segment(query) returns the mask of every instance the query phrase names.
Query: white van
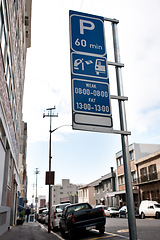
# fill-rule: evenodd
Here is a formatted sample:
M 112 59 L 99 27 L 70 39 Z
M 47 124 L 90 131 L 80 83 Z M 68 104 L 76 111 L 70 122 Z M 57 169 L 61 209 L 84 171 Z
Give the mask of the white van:
M 51 216 L 50 214 L 51 222 L 51 226 L 54 231 L 55 229 L 60 227 L 59 226 L 60 219 L 62 215 L 62 213 L 65 207 L 71 204 L 69 203 L 63 203 L 65 204 L 61 204 L 53 205 L 51 208 Z
M 141 202 L 139 209 L 139 214 L 142 219 L 144 219 L 146 217 L 151 217 L 160 218 L 160 204 L 158 202 L 154 201 L 145 200 Z

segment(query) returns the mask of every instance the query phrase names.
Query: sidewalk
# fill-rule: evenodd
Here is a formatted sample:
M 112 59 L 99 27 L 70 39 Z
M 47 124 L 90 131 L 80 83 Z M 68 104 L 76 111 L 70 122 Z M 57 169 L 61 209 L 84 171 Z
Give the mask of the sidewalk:
M 58 240 L 61 238 L 58 238 L 55 234 L 51 233 L 48 233 L 44 227 L 40 227 L 42 226 L 37 222 L 24 222 L 24 224 L 22 225 L 17 225 L 13 227 L 9 230 L 2 236 L 1 235 L 0 240 Z
M 37 222 L 24 222 L 24 224 L 22 225 L 17 225 L 13 227 L 9 230 L 2 236 L 1 235 L 0 240 L 63 240 L 63 238 L 55 233 L 52 232 L 50 233 L 44 228 L 42 224 L 40 224 Z M 89 239 L 98 239 L 117 240 L 129 240 L 129 237 L 124 236 L 117 234 L 107 232 L 106 231 L 104 236 L 94 235 L 89 235 Z M 83 239 L 83 235 L 82 238 L 79 235 L 77 239 L 75 236 L 75 240 L 78 239 Z M 87 237 L 87 233 L 85 236 L 85 240 Z

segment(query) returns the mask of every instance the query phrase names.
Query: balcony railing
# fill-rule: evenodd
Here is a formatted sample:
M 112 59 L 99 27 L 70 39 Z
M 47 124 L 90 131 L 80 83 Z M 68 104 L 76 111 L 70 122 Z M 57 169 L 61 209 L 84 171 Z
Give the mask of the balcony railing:
M 141 175 L 137 180 L 138 180 L 137 183 L 145 183 L 158 180 L 160 181 L 160 172 L 153 172 L 155 173 L 150 173 L 145 175 Z

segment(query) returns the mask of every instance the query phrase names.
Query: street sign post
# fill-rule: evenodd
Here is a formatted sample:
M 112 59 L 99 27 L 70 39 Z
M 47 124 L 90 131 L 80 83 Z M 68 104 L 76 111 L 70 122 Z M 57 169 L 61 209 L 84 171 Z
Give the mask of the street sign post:
M 112 116 L 110 102 L 110 94 L 108 73 L 107 62 L 107 55 L 105 46 L 104 29 L 104 21 L 103 17 L 72 11 L 70 11 L 70 31 L 71 53 L 71 69 L 72 91 L 72 119 L 73 129 L 77 129 L 101 132 L 111 132 L 113 124 L 112 123 Z
M 117 26 L 118 20 L 106 18 L 73 11 L 70 11 L 70 31 L 71 53 L 71 69 L 72 91 L 72 119 L 73 129 L 86 130 L 88 131 L 116 133 L 121 134 L 122 147 L 124 167 L 126 192 L 126 198 L 128 213 L 129 234 L 131 240 L 137 240 L 136 224 L 134 212 L 134 203 L 131 178 L 131 172 L 129 156 L 128 139 L 129 132 L 127 130 L 125 107 L 124 101 L 128 99 L 124 97 L 122 84 L 121 69 L 123 66 L 120 61 L 119 47 L 118 43 Z M 107 67 L 107 54 L 105 48 L 103 25 L 104 20 L 112 23 L 113 42 L 115 62 L 110 62 L 110 65 L 115 66 L 117 85 L 117 96 L 112 95 L 112 98 L 117 99 L 118 101 L 120 120 L 120 131 L 113 130 L 112 117 L 110 101 L 109 81 Z

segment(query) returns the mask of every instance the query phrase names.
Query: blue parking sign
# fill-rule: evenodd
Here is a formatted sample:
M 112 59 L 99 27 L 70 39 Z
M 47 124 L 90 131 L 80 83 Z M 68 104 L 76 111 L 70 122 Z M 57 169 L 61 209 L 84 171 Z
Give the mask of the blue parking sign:
M 89 14 L 79 13 L 81 12 L 70 11 L 70 23 L 71 29 L 70 27 L 71 45 L 71 50 L 74 51 L 89 53 L 104 56 L 106 55 L 105 45 L 104 34 L 104 28 L 103 30 L 104 24 L 104 18 L 102 17 L 97 16 Z
M 74 129 L 103 132 L 111 132 L 113 127 L 112 118 L 111 108 L 110 103 L 109 82 L 107 60 L 107 55 L 105 46 L 104 27 L 104 18 L 99 16 L 69 10 L 70 20 L 70 37 L 71 69 L 72 91 L 72 119 L 73 129 Z

